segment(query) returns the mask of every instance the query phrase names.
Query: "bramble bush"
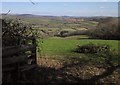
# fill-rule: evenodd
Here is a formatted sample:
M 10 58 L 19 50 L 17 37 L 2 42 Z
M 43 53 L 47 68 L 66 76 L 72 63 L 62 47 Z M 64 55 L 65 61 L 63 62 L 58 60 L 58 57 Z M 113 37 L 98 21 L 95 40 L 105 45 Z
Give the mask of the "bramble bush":
M 110 50 L 109 45 L 95 44 L 90 43 L 90 44 L 79 46 L 81 45 L 77 45 L 77 49 L 76 47 L 75 52 L 80 53 L 94 53 L 107 52 Z
M 89 43 L 91 44 L 81 45 L 83 46 L 77 45 L 77 46 L 75 50 L 75 52 L 80 53 L 87 53 L 94 54 L 94 57 L 95 55 L 99 62 L 99 60 L 98 58 L 104 59 L 101 61 L 100 62 L 103 62 L 103 67 L 108 68 L 106 67 L 110 68 L 108 67 L 115 68 L 113 67 L 118 68 L 120 68 L 120 62 L 119 64 L 120 58 L 119 57 L 119 53 L 114 50 L 111 50 L 109 46 L 110 45 L 97 44 Z M 97 64 L 99 65 L 100 63 Z

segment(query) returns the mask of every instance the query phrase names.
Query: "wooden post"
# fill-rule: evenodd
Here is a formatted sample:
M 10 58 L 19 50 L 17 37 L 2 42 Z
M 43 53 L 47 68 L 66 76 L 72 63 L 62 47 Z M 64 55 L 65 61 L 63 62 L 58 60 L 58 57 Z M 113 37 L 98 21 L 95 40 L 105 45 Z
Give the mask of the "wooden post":
M 35 64 L 37 64 L 37 59 L 36 54 L 36 41 L 35 37 L 33 37 L 32 42 L 33 46 L 35 46 L 35 47 L 32 51 L 32 55 L 33 54 L 35 55 L 33 56 L 35 60 L 34 63 Z

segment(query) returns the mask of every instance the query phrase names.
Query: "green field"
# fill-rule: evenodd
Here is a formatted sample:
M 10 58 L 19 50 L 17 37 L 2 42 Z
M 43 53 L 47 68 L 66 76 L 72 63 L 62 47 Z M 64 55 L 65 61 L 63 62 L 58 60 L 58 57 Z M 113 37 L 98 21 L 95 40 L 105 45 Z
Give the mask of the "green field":
M 79 40 L 73 37 L 76 37 L 74 36 L 70 37 L 72 38 L 66 38 L 56 37 L 52 37 L 47 39 L 43 39 L 42 41 L 44 42 L 41 44 L 40 43 L 41 41 L 40 39 L 39 44 L 40 45 L 42 45 L 41 51 L 41 55 L 44 56 L 53 56 L 51 57 L 60 56 L 78 56 L 82 54 L 73 52 L 78 44 L 81 45 L 87 44 L 89 43 L 104 44 L 109 45 L 112 50 L 116 50 L 118 53 L 118 42 L 120 41 L 114 40 L 99 40 L 85 39 L 79 39 Z M 80 37 L 79 35 L 78 37 Z

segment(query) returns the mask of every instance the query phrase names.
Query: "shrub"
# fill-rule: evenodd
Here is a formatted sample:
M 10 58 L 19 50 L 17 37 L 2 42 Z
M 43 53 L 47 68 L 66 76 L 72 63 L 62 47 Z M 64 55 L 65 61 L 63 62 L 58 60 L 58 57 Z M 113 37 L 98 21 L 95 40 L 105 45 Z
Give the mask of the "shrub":
M 97 29 L 90 31 L 89 35 L 93 38 L 104 39 L 108 39 L 119 40 L 120 38 L 119 37 L 120 35 L 119 30 L 120 26 L 118 24 L 118 19 L 116 18 L 107 18 L 105 19 L 104 19 L 100 21 L 99 22 L 98 27 L 97 25 Z
M 20 20 L 16 19 L 17 20 L 9 19 L 2 19 L 2 44 L 3 48 L 5 46 L 10 46 L 21 45 L 19 44 L 23 42 L 20 41 L 26 41 L 22 38 L 25 37 L 33 36 L 32 27 L 28 25 L 23 24 Z
M 93 53 L 106 52 L 110 50 L 110 49 L 108 45 L 94 44 L 89 44 L 85 45 L 82 46 L 78 45 L 77 44 L 77 49 L 76 47 L 75 52 L 80 53 Z
M 73 32 L 67 31 L 63 31 L 59 32 L 57 35 L 54 36 L 65 37 L 70 36 L 81 35 L 85 35 L 86 34 L 86 30 L 84 31 L 76 30 L 78 31 L 71 31 Z

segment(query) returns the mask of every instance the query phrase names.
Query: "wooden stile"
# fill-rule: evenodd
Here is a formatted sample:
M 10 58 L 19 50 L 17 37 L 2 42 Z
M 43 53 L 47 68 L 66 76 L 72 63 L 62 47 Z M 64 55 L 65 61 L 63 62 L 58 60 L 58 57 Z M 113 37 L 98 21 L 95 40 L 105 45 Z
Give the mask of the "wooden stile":
M 14 73 L 15 71 L 15 74 L 19 74 L 16 76 L 20 76 L 19 75 L 21 71 L 25 71 L 33 68 L 36 67 L 37 62 L 36 53 L 36 45 L 37 47 L 36 43 L 36 39 L 33 37 L 28 38 L 24 37 L 25 38 L 31 40 L 32 40 L 32 41 L 31 45 L 21 45 L 15 46 L 3 47 L 2 50 L 2 72 L 5 73 L 9 73 L 13 72 Z M 30 64 L 28 63 L 30 60 L 31 62 Z
M 17 56 L 5 58 L 2 59 L 3 64 L 2 62 L 3 67 L 4 65 L 8 65 L 18 63 L 27 61 L 27 56 L 25 55 L 19 55 L 21 56 Z

